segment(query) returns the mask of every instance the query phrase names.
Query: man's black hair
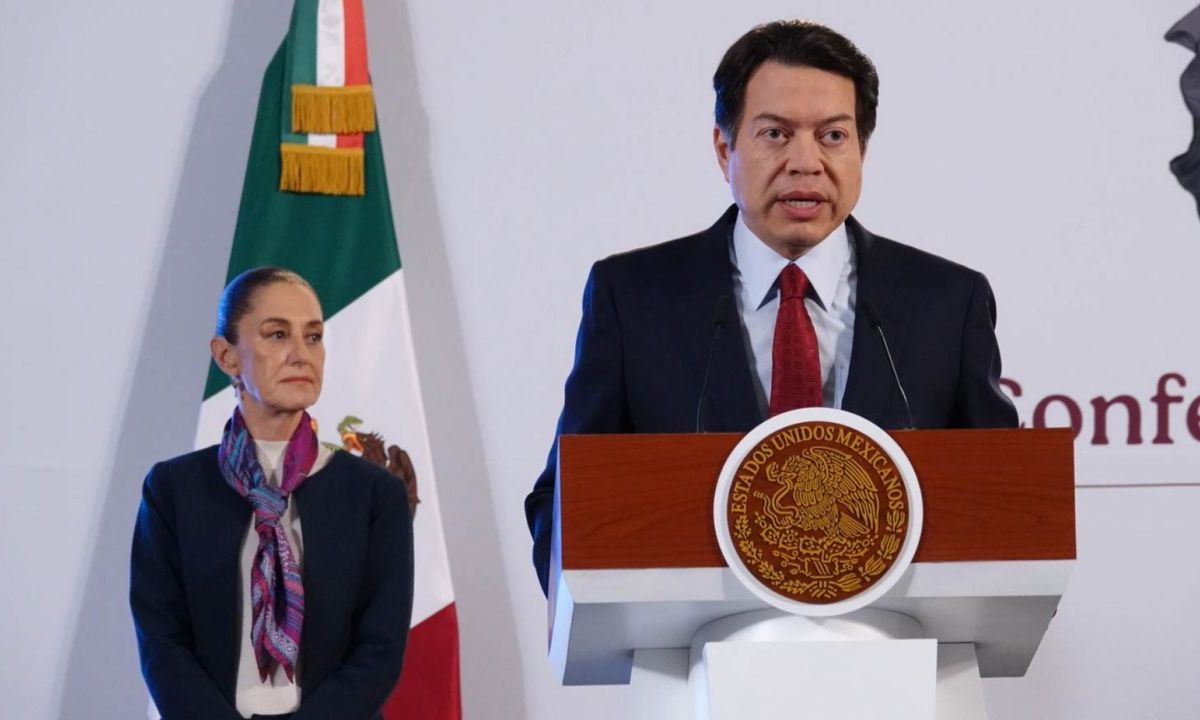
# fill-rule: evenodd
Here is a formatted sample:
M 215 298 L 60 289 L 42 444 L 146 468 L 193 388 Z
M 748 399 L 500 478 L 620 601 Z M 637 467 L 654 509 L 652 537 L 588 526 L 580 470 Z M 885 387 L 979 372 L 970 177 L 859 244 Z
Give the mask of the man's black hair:
M 734 146 L 744 105 L 746 89 L 752 75 L 765 61 L 775 61 L 784 65 L 812 67 L 846 77 L 854 82 L 856 97 L 856 123 L 861 146 L 865 149 L 867 141 L 875 128 L 879 81 L 874 65 L 849 39 L 824 26 L 806 21 L 792 20 L 773 22 L 755 27 L 740 38 L 727 50 L 713 77 L 716 123 L 728 139 L 730 147 Z

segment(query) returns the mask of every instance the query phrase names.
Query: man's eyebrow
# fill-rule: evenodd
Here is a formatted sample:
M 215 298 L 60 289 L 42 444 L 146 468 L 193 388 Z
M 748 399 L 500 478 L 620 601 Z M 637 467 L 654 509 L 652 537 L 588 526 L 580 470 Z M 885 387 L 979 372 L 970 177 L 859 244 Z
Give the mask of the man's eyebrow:
M 795 120 L 773 113 L 765 112 L 757 115 L 753 120 L 756 122 L 765 121 L 785 126 L 790 128 L 795 127 L 799 124 Z M 818 126 L 823 126 L 838 122 L 853 121 L 854 117 L 846 113 L 843 113 L 822 119 L 818 122 Z

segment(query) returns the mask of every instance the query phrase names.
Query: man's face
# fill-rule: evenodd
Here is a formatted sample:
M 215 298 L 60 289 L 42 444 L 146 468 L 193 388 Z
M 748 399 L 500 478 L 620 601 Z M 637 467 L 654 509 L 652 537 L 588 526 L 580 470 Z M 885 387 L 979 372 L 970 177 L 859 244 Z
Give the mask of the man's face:
M 714 129 L 714 146 L 723 172 L 749 230 L 780 254 L 794 260 L 822 241 L 846 219 L 858 201 L 861 190 L 863 154 L 856 127 L 855 85 L 851 79 L 818 69 L 766 61 L 751 75 L 735 142 L 732 146 L 720 128 Z

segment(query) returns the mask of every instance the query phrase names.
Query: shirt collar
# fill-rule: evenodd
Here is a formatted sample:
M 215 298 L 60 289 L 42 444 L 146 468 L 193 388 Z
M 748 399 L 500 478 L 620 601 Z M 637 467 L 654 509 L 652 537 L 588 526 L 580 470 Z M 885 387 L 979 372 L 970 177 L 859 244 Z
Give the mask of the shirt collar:
M 735 263 L 741 279 L 744 299 L 752 309 L 761 307 L 773 293 L 778 276 L 790 261 L 776 252 L 754 234 L 745 223 L 743 216 L 739 211 L 733 232 L 733 243 Z M 821 242 L 795 261 L 808 277 L 817 298 L 826 310 L 832 301 L 843 270 L 850 259 L 850 251 L 848 234 L 844 222 Z

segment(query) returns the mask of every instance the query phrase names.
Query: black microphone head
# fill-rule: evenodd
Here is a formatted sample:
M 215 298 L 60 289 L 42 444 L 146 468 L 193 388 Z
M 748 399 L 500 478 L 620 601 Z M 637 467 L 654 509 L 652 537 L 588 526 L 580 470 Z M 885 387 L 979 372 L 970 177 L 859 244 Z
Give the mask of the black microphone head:
M 715 328 L 720 329 L 725 325 L 728 315 L 731 303 L 731 299 L 730 295 L 726 294 L 719 297 L 716 303 L 713 316 L 713 324 Z
M 873 329 L 879 329 L 881 325 L 881 321 L 876 313 L 873 305 L 868 301 L 863 301 L 859 303 L 859 308 Z

